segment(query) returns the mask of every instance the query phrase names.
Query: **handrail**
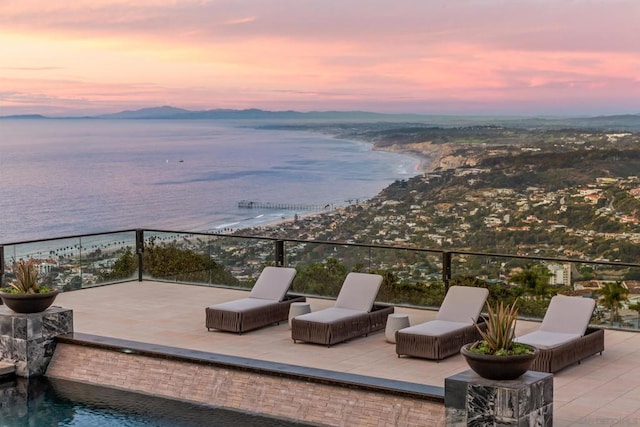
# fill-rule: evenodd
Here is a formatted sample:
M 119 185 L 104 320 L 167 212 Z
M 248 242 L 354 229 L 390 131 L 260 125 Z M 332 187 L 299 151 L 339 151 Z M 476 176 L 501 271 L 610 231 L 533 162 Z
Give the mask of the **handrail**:
M 226 238 L 236 238 L 256 240 L 271 241 L 275 243 L 275 265 L 284 265 L 284 242 L 295 243 L 333 245 L 373 249 L 404 250 L 436 254 L 442 254 L 442 276 L 444 284 L 448 287 L 452 272 L 451 267 L 452 255 L 492 257 L 556 262 L 561 263 L 575 263 L 621 267 L 640 268 L 640 263 L 557 257 L 550 257 L 531 255 L 523 255 L 450 249 L 421 248 L 417 247 L 359 243 L 342 241 L 310 240 L 277 237 L 257 236 L 249 236 L 241 234 L 154 229 L 125 229 L 113 231 L 80 234 L 51 238 L 30 240 L 0 244 L 0 281 L 4 270 L 4 247 L 27 244 L 70 239 L 125 233 L 136 233 L 136 252 L 139 262 L 138 280 L 142 280 L 142 257 L 144 250 L 144 233 L 157 233 L 178 234 L 212 236 Z
M 284 266 L 289 263 L 288 256 L 304 271 L 306 259 L 323 261 L 335 257 L 332 253 L 336 252 L 343 267 L 351 268 L 358 265 L 372 272 L 378 271 L 382 274 L 390 274 L 391 281 L 397 274 L 400 286 L 398 294 L 385 297 L 406 299 L 407 304 L 414 301 L 411 292 L 419 289 L 412 286 L 437 282 L 447 290 L 454 279 L 460 277 L 462 281 L 478 276 L 486 279 L 487 283 L 494 282 L 486 278 L 499 275 L 498 281 L 504 284 L 512 283 L 503 279 L 499 258 L 519 260 L 545 261 L 551 264 L 581 264 L 640 269 L 640 263 L 574 258 L 473 251 L 443 248 L 429 248 L 361 243 L 333 240 L 312 240 L 224 233 L 153 229 L 127 229 L 100 233 L 90 233 L 28 241 L 0 244 L 0 284 L 3 283 L 7 249 L 21 256 L 38 256 L 48 251 L 53 255 L 60 251 L 59 260 L 74 263 L 76 268 L 65 266 L 65 275 L 56 285 L 72 290 L 90 286 L 100 286 L 127 281 L 143 281 L 147 276 L 159 280 L 171 280 L 177 283 L 204 284 L 208 286 L 237 287 L 237 282 L 215 281 L 216 273 L 211 269 L 207 270 L 208 279 L 202 276 L 203 269 L 197 266 L 191 272 L 177 267 L 158 273 L 149 265 L 142 265 L 154 259 L 146 256 L 145 252 L 151 252 L 150 244 L 156 236 L 160 247 L 166 239 L 170 239 L 169 247 L 175 241 L 199 252 L 204 250 L 209 258 L 221 256 L 215 263 L 222 265 L 227 273 L 231 273 L 234 265 L 243 271 L 238 276 L 241 281 L 252 276 L 263 263 Z M 118 260 L 127 263 L 134 263 L 124 276 L 101 276 L 100 270 L 92 263 L 100 261 L 103 248 L 107 248 L 103 259 L 109 258 L 113 252 L 127 255 Z M 401 260 L 406 256 L 410 259 L 423 259 L 428 265 L 425 269 L 420 262 L 403 272 L 401 266 L 394 270 L 384 266 L 390 260 L 396 259 Z M 224 248 L 228 246 L 233 250 L 236 245 L 253 257 L 257 256 L 260 263 L 244 263 L 242 258 L 229 257 Z M 608 273 L 616 268 L 604 269 L 605 274 L 592 275 L 603 280 L 621 280 L 626 271 L 612 275 Z M 574 285 L 573 274 L 560 272 L 564 277 L 556 277 L 556 284 Z M 330 277 L 328 283 L 321 286 L 322 292 L 333 292 L 335 277 Z M 473 261 L 464 257 L 488 257 L 475 267 Z M 317 251 L 312 245 L 326 245 L 325 249 L 317 246 L 319 257 L 308 256 Z M 577 265 L 563 265 L 562 270 L 574 269 Z M 83 283 L 85 267 L 89 278 Z M 79 241 L 66 246 L 72 238 Z M 473 262 L 469 268 L 464 267 L 467 261 Z M 538 306 L 532 305 L 532 312 L 537 312 Z M 460 269 L 454 276 L 453 266 Z M 42 243 L 59 241 L 58 245 Z M 434 295 L 428 295 L 429 301 L 433 301 Z M 391 251 L 389 259 L 384 251 Z M 55 276 L 47 276 L 52 280 L 56 280 Z M 323 298 L 331 294 L 323 293 Z M 85 239 L 91 241 L 87 246 Z

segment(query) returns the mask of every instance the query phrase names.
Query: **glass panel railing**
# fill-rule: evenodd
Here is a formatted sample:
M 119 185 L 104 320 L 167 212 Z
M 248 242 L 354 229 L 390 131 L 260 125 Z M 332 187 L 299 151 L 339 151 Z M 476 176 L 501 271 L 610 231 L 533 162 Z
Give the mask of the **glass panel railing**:
M 205 234 L 157 231 L 146 231 L 144 235 L 143 270 L 143 278 L 150 280 L 159 280 L 190 284 L 219 286 L 250 289 L 265 265 L 275 265 L 275 246 L 273 240 Z
M 596 307 L 591 320 L 591 324 L 626 329 L 638 329 L 638 320 L 640 316 L 640 269 L 629 265 L 592 261 L 580 261 L 557 259 L 536 259 L 529 257 L 499 256 L 456 254 L 452 262 L 452 276 L 451 285 L 485 286 L 490 289 L 489 304 L 499 300 L 509 304 L 518 298 L 519 314 L 524 317 L 539 319 L 543 318 L 551 298 L 558 294 L 596 299 Z
M 124 256 L 128 252 L 135 253 L 135 231 L 87 235 L 73 237 L 3 245 L 5 271 L 3 277 L 3 287 L 16 280 L 13 271 L 13 261 L 33 259 L 39 270 L 39 276 L 38 280 L 41 285 L 64 291 L 74 290 L 132 279 L 137 275 L 137 260 L 134 256 L 130 259 L 131 267 L 125 271 L 120 267 Z
M 594 298 L 598 303 L 591 323 L 608 327 L 637 330 L 640 322 L 640 264 L 604 261 L 590 261 L 501 254 L 476 253 L 330 242 L 294 240 L 154 230 L 129 230 L 107 233 L 86 235 L 0 245 L 4 268 L 2 278 L 3 285 L 7 285 L 16 279 L 11 266 L 14 260 L 34 258 L 40 272 L 40 283 L 64 291 L 139 279 L 138 259 L 142 257 L 142 275 L 143 279 L 168 281 L 179 283 L 250 289 L 265 266 L 282 264 L 298 270 L 291 292 L 327 298 L 336 298 L 348 271 L 357 271 L 381 274 L 384 280 L 376 301 L 397 305 L 439 308 L 445 293 L 446 285 L 484 286 L 490 290 L 489 302 L 500 300 L 508 303 L 518 298 L 521 317 L 541 319 L 545 314 L 550 298 L 557 293 Z
M 292 287 L 292 292 L 331 298 L 337 297 L 345 277 L 351 271 L 374 273 L 382 275 L 384 279 L 376 301 L 383 303 L 428 306 L 439 306 L 444 296 L 441 268 L 441 254 L 411 249 L 399 249 L 369 246 L 337 244 L 325 242 L 295 242 L 285 242 L 286 264 L 295 267 L 298 271 Z
M 295 267 L 297 271 L 296 277 L 292 286 L 292 292 L 323 297 L 336 298 L 346 275 L 351 271 L 359 271 L 368 272 L 371 267 L 368 249 L 359 247 L 350 247 L 328 243 L 302 242 L 285 242 L 286 266 Z
M 378 294 L 378 301 L 387 303 L 436 308 L 440 306 L 445 294 L 445 288 L 442 279 L 442 253 L 413 249 L 398 249 L 386 247 L 377 247 L 370 250 L 371 272 L 382 275 L 384 279 L 383 284 Z
M 546 311 L 551 297 L 556 294 L 567 290 L 568 286 L 563 282 L 551 281 L 551 272 L 548 265 L 542 261 L 535 261 L 524 259 L 497 256 L 467 255 L 456 254 L 452 260 L 452 279 L 449 285 L 481 286 L 489 289 L 488 303 L 492 305 L 499 301 L 511 305 L 517 298 L 520 317 L 536 319 L 541 319 Z
M 640 316 L 639 293 L 640 282 L 636 279 L 640 269 L 606 264 L 582 264 L 576 269 L 579 273 L 574 282 L 574 287 L 582 292 L 590 292 L 599 300 L 594 315 L 596 324 L 613 328 L 632 329 L 638 329 L 638 317 Z

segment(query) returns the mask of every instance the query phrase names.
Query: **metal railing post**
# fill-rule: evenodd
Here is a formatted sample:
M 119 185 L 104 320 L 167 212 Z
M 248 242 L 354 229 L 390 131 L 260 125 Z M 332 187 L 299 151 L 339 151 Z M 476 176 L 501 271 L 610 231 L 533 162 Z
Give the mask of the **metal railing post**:
M 451 252 L 443 251 L 442 256 L 442 278 L 445 287 L 445 291 L 448 291 L 451 278 Z
M 281 267 L 285 266 L 284 265 L 284 260 L 285 256 L 284 251 L 284 241 L 282 240 L 276 240 L 275 243 L 275 260 L 276 266 Z
M 0 287 L 4 284 L 3 280 L 5 265 L 4 250 L 4 246 L 0 244 Z
M 140 229 L 136 229 L 136 253 L 138 257 L 138 280 L 140 283 L 143 279 L 143 264 L 144 242 L 144 230 Z

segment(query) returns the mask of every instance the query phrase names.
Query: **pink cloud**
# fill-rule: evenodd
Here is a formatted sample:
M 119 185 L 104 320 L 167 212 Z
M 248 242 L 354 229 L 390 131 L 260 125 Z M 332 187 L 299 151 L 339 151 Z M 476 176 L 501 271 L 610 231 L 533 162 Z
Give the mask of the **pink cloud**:
M 127 103 L 148 105 L 167 100 L 184 107 L 273 107 L 325 109 L 358 108 L 371 110 L 418 109 L 502 110 L 511 111 L 510 103 L 544 111 L 560 104 L 578 109 L 600 105 L 608 111 L 640 111 L 640 76 L 640 32 L 638 22 L 640 3 L 635 0 L 558 1 L 554 0 L 432 0 L 326 0 L 318 3 L 293 0 L 144 1 L 116 1 L 38 2 L 34 0 L 13 0 L 0 3 L 0 43 L 9 47 L 0 59 L 0 78 L 27 99 L 48 97 L 62 104 L 80 99 L 108 108 Z M 0 108 L 12 105 L 0 96 Z

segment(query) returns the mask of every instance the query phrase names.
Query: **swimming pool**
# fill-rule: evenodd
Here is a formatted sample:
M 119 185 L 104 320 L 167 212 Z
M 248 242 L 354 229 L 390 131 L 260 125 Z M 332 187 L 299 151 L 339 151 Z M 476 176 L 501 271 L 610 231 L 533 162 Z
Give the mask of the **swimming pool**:
M 189 402 L 162 398 L 127 391 L 64 380 L 39 377 L 28 379 L 18 378 L 0 383 L 0 426 L 5 427 L 35 426 L 40 427 L 56 426 L 155 427 L 234 426 L 295 427 L 312 426 L 310 424 L 246 413 L 211 406 L 194 404 Z

